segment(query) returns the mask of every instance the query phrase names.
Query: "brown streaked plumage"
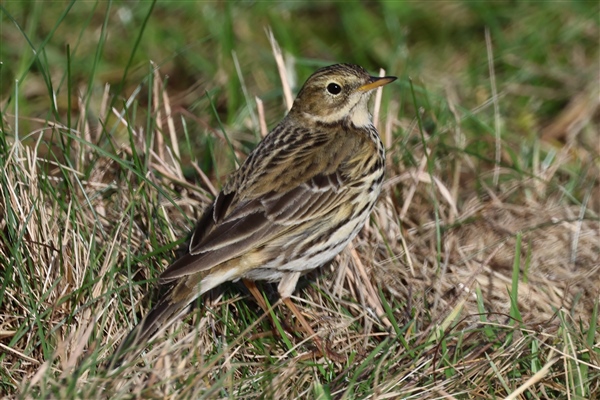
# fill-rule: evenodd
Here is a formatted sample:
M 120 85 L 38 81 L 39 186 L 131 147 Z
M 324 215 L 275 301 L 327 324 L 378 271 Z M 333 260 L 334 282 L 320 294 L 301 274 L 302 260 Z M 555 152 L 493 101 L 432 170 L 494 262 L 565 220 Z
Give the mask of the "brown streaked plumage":
M 318 70 L 308 79 L 299 93 L 290 112 L 258 145 L 239 169 L 233 173 L 214 202 L 204 213 L 193 233 L 188 253 L 171 264 L 159 277 L 159 284 L 167 287 L 166 293 L 120 345 L 113 359 L 118 362 L 128 349 L 144 343 L 161 327 L 174 320 L 193 300 L 221 283 L 240 279 L 279 282 L 278 291 L 283 299 L 288 299 L 294 290 L 298 279 L 301 275 L 329 261 L 342 250 L 364 225 L 380 193 L 385 161 L 384 148 L 368 112 L 367 102 L 373 89 L 394 81 L 395 77 L 373 78 L 361 67 L 348 64 L 338 64 Z

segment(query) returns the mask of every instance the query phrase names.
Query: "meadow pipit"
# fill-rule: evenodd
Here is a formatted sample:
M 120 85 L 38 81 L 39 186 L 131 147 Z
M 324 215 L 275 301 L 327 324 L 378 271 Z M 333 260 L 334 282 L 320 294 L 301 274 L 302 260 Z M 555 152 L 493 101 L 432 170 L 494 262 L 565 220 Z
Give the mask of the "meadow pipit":
M 232 174 L 212 205 L 205 210 L 193 233 L 187 254 L 173 262 L 159 277 L 159 283 L 167 289 L 161 299 L 124 340 L 115 354 L 117 361 L 130 348 L 143 344 L 161 327 L 172 321 L 202 294 L 224 282 L 242 279 L 249 281 L 262 280 L 279 283 L 278 292 L 306 330 L 312 333 L 310 326 L 289 299 L 300 276 L 331 260 L 350 242 L 364 225 L 379 196 L 384 176 L 385 158 L 384 147 L 372 122 L 367 103 L 373 90 L 394 81 L 396 77 L 372 77 L 359 65 L 339 64 L 320 69 L 310 76 L 300 91 L 289 113 L 258 145 L 239 169 Z M 251 292 L 259 299 L 255 286 Z

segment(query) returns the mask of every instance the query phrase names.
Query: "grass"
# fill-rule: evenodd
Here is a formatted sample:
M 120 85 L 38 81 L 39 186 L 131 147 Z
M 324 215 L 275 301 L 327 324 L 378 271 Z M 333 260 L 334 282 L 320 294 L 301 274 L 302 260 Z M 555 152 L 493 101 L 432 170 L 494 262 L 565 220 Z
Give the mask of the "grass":
M 467 2 L 421 3 L 246 3 L 6 2 L 1 5 L 0 124 L 0 288 L 0 395 L 16 398 L 130 398 L 134 397 L 221 398 L 440 398 L 593 399 L 600 393 L 598 306 L 600 302 L 600 147 L 598 141 L 598 5 L 594 2 L 488 4 Z M 283 324 L 295 324 L 269 284 L 260 285 L 280 324 L 274 329 L 242 285 L 231 283 L 209 293 L 183 321 L 155 340 L 141 357 L 110 375 L 100 368 L 102 362 L 153 303 L 155 278 L 178 253 L 202 208 L 212 200 L 228 175 L 261 138 L 261 124 L 271 127 L 285 114 L 284 89 L 289 83 L 294 91 L 316 67 L 342 61 L 359 63 L 375 73 L 380 66 L 401 79 L 385 89 L 379 103 L 379 130 L 389 152 L 385 189 L 369 223 L 352 245 L 330 264 L 303 278 L 293 298 L 317 330 L 346 361 L 310 357 L 311 339 L 287 333 Z M 284 54 L 283 83 L 264 28 L 270 27 Z

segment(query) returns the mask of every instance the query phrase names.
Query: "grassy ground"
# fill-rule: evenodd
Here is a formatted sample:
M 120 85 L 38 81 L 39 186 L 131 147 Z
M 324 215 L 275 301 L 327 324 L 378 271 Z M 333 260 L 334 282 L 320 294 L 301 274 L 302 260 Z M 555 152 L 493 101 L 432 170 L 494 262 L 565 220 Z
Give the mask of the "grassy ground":
M 0 395 L 19 398 L 346 398 L 446 398 L 589 399 L 600 397 L 600 331 L 598 313 L 600 280 L 599 7 L 597 2 L 454 2 L 307 3 L 127 2 L 6 2 L 0 5 L 0 169 Z M 271 128 L 286 112 L 282 88 L 289 84 L 294 91 L 317 66 L 353 61 L 376 73 L 380 67 L 399 78 L 376 102 L 378 126 L 389 152 L 386 186 L 368 227 L 334 262 L 303 278 L 293 298 L 319 333 L 347 361 L 311 357 L 311 340 L 272 325 L 241 285 L 231 284 L 209 293 L 183 323 L 176 324 L 135 362 L 109 375 L 99 366 L 152 303 L 155 278 L 175 255 L 199 214 L 231 172 L 261 138 L 261 123 Z M 280 75 L 266 31 L 270 28 L 283 51 L 285 71 Z M 295 325 L 285 308 L 274 306 L 276 320 Z M 261 285 L 269 304 L 278 302 L 273 286 Z

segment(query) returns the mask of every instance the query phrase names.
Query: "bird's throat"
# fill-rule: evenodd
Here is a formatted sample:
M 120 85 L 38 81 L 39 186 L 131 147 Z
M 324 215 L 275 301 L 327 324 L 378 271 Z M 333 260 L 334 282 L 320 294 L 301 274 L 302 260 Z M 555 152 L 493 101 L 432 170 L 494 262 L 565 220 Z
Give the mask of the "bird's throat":
M 371 116 L 365 104 L 359 103 L 351 112 L 350 116 L 350 120 L 353 125 L 357 128 L 364 128 L 372 125 Z

